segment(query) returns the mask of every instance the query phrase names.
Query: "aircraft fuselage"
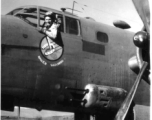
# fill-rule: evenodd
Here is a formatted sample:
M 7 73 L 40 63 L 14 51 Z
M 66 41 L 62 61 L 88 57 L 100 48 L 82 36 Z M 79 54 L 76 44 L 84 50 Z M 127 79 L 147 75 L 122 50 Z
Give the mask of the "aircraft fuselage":
M 85 86 L 89 84 L 101 85 L 121 88 L 129 92 L 130 89 L 135 80 L 136 76 L 130 69 L 128 65 L 128 61 L 131 57 L 135 55 L 135 48 L 132 41 L 132 38 L 134 34 L 128 31 L 113 27 L 90 20 L 83 18 L 76 17 L 60 12 L 63 16 L 63 30 L 60 34 L 61 42 L 55 42 L 54 44 L 60 47 L 59 51 L 53 53 L 51 57 L 46 57 L 43 52 L 43 45 L 45 49 L 45 35 L 37 31 L 36 27 L 29 24 L 25 21 L 17 17 L 12 15 L 8 15 L 2 16 L 2 82 L 1 80 L 2 88 L 2 95 L 4 99 L 8 99 L 9 97 L 13 100 L 13 104 L 27 107 L 31 107 L 39 109 L 47 109 L 65 111 L 74 111 L 80 107 L 80 102 L 77 101 L 71 102 L 71 99 L 82 100 L 83 96 L 84 96 L 82 90 L 84 90 Z M 135 97 L 136 104 L 149 105 L 149 87 L 143 80 Z M 68 22 L 65 22 L 69 19 L 75 19 L 79 25 L 78 33 L 75 34 L 75 31 L 67 32 Z M 138 98 L 141 97 L 141 92 L 143 100 Z

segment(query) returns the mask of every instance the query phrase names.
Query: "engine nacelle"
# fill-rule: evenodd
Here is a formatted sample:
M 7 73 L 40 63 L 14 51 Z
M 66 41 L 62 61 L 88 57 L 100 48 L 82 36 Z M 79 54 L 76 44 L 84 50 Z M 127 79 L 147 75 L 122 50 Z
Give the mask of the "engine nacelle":
M 86 102 L 82 104 L 82 105 L 87 108 L 91 108 L 108 109 L 119 109 L 127 94 L 127 92 L 123 89 L 114 87 L 98 85 L 93 84 L 90 84 L 86 85 L 85 89 L 89 91 L 89 92 L 86 93 L 83 99 L 85 102 L 86 100 Z
M 131 70 L 135 72 L 137 74 L 138 74 L 140 69 L 139 66 L 138 61 L 136 56 L 134 56 L 130 58 L 128 62 L 128 64 Z

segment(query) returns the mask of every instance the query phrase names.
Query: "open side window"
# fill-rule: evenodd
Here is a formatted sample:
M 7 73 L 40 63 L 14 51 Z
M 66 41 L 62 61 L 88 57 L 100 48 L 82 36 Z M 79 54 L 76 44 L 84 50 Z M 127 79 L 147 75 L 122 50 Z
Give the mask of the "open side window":
M 80 33 L 80 27 L 79 20 L 73 18 L 67 17 L 65 17 L 66 25 L 66 33 L 73 34 L 74 35 L 78 35 L 79 37 Z
M 40 20 L 39 24 L 40 22 L 40 26 L 42 26 L 44 23 L 44 16 L 46 12 L 50 11 L 52 11 L 47 9 L 41 8 L 39 9 L 39 13 L 40 17 L 39 15 Z M 53 13 L 58 14 L 58 15 L 61 19 L 61 24 L 59 28 L 59 31 L 63 32 L 64 31 L 64 27 L 63 23 L 64 25 L 63 19 L 63 15 L 56 13 L 53 11 L 52 10 Z

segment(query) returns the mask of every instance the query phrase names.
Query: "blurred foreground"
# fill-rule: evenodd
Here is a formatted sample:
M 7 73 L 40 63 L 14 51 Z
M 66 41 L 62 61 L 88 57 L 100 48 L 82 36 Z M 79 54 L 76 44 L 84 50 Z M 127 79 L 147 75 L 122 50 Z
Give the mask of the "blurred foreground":
M 36 109 L 24 108 L 21 107 L 20 110 L 20 120 L 74 120 L 74 113 L 62 112 L 50 111 L 46 110 L 38 111 Z M 14 112 L 2 111 L 1 112 L 1 120 L 14 120 L 18 119 L 18 107 L 15 107 Z

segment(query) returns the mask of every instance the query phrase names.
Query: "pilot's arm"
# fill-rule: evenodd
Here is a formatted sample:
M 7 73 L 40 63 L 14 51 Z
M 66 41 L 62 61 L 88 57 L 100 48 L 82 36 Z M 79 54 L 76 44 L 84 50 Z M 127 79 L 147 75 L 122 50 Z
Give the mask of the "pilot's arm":
M 46 35 L 51 38 L 54 39 L 57 37 L 57 28 L 55 24 L 54 24 L 51 26 L 52 27 L 45 31 L 45 33 Z
M 40 27 L 38 30 L 38 31 L 43 33 L 47 35 L 49 37 L 53 39 L 55 39 L 57 36 L 57 26 L 58 25 L 54 24 L 48 29 Z

